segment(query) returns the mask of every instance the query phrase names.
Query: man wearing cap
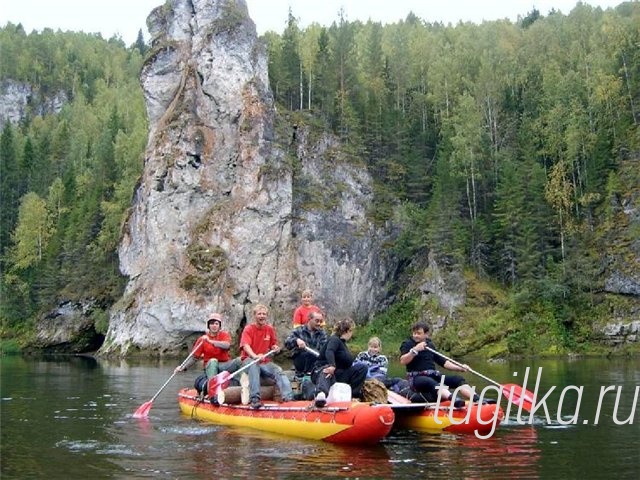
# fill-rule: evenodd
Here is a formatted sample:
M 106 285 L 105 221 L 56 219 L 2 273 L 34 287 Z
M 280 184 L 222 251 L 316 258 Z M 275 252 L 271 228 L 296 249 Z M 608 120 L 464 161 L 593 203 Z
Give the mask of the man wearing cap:
M 224 371 L 234 372 L 240 368 L 241 362 L 239 358 L 230 359 L 229 351 L 231 344 L 231 337 L 229 333 L 221 329 L 222 319 L 222 315 L 218 313 L 213 313 L 208 317 L 207 324 L 207 332 L 196 340 L 192 354 L 187 362 L 182 367 L 178 366 L 175 370 L 175 372 L 185 371 L 199 359 L 203 359 L 206 377 L 203 379 L 206 385 L 206 379 L 212 378 L 220 371 Z

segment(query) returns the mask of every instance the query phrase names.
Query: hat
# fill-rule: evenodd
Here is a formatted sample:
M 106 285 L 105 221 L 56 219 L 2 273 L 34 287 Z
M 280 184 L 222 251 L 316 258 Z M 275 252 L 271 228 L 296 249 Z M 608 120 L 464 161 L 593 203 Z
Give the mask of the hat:
M 210 315 L 207 321 L 207 328 L 209 328 L 210 324 L 216 322 L 221 326 L 222 324 L 222 320 L 220 314 L 214 313 Z

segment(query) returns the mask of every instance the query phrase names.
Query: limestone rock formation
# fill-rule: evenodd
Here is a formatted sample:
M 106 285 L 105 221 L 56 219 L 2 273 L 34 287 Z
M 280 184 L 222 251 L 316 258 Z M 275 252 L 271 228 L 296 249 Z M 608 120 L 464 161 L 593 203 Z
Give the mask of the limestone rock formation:
M 17 124 L 29 116 L 43 115 L 51 113 L 58 113 L 68 101 L 66 93 L 62 90 L 54 94 L 44 94 L 30 84 L 9 79 L 4 79 L 0 84 L 0 129 L 8 122 Z
M 251 310 L 258 302 L 271 306 L 271 319 L 284 336 L 302 288 L 314 288 L 318 302 L 326 307 L 330 318 L 340 315 L 367 316 L 385 296 L 387 274 L 395 265 L 381 248 L 384 238 L 365 217 L 365 209 L 371 198 L 371 181 L 364 167 L 348 164 L 333 153 L 331 160 L 325 157 L 331 138 L 312 145 L 299 135 L 296 149 L 288 154 L 276 141 L 274 104 L 267 77 L 267 59 L 264 46 L 259 42 L 244 0 L 172 0 L 154 10 L 148 18 L 153 46 L 141 74 L 150 126 L 145 165 L 119 249 L 121 271 L 130 278 L 122 299 L 113 307 L 103 354 L 125 354 L 137 351 L 172 352 L 187 345 L 195 333 L 203 331 L 207 313 L 216 309 L 226 315 L 225 328 L 235 333 L 251 318 Z M 321 204 L 294 199 L 294 164 L 297 177 L 320 183 L 330 202 Z

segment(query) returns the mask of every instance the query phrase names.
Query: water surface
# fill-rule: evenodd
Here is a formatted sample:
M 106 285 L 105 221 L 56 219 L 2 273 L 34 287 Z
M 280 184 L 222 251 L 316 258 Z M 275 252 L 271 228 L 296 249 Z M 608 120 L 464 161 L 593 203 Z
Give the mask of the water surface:
M 534 360 L 491 364 L 480 361 L 472 363 L 473 368 L 502 383 L 522 383 L 526 367 L 531 367 L 529 389 L 533 390 L 537 369 L 541 366 L 540 392 L 556 387 L 549 397 L 549 419 L 542 410 L 533 418 L 511 416 L 489 440 L 481 440 L 472 435 L 431 434 L 395 430 L 379 445 L 372 447 L 347 447 L 204 423 L 179 414 L 176 397 L 178 388 L 190 385 L 197 373 L 195 369 L 177 376 L 154 402 L 148 420 L 134 419 L 131 414 L 153 395 L 171 374 L 177 362 L 169 361 L 152 362 L 100 360 L 87 357 L 24 358 L 11 356 L 0 358 L 1 472 L 2 479 L 43 478 L 156 478 L 167 479 L 194 478 L 437 478 L 596 478 L 637 479 L 640 475 L 640 419 L 633 391 L 640 383 L 640 359 Z M 594 425 L 600 388 L 608 386 L 621 387 L 621 395 L 615 411 L 615 392 L 609 392 L 601 404 L 598 425 Z M 562 389 L 569 385 L 583 388 L 579 406 L 577 390 L 565 392 L 562 411 L 556 412 Z M 467 379 L 481 387 L 487 384 L 467 373 Z M 633 422 L 616 426 L 633 415 Z

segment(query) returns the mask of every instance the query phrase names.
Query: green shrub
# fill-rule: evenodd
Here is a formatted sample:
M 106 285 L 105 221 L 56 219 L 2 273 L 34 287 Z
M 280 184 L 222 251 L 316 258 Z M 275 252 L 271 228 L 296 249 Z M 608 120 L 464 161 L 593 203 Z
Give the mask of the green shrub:
M 17 354 L 21 353 L 21 349 L 18 343 L 15 339 L 2 339 L 0 342 L 0 355 L 6 355 Z

